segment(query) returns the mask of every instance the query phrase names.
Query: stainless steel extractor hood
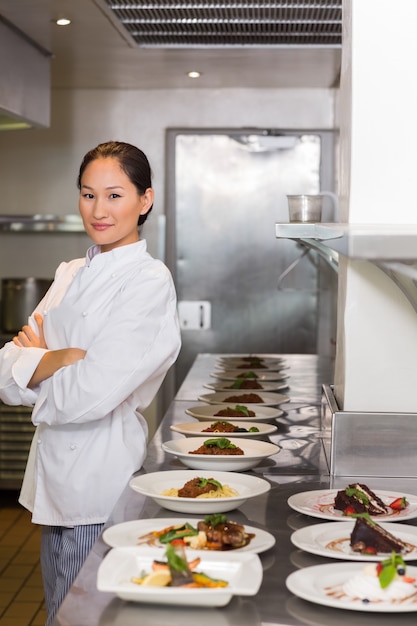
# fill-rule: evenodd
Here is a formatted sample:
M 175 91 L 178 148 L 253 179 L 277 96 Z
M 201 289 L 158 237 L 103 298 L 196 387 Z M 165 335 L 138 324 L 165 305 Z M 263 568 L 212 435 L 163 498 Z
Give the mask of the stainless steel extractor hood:
M 6 19 L 0 16 L 0 130 L 34 127 L 50 127 L 50 76 L 51 54 Z

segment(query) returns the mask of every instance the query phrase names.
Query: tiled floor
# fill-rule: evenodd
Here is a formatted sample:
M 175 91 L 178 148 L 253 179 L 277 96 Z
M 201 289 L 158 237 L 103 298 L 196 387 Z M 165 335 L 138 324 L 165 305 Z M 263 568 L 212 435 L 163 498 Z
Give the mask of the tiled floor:
M 46 617 L 43 600 L 43 592 L 39 559 L 40 537 L 40 527 L 31 523 L 29 513 L 18 504 L 17 500 L 18 494 L 14 491 L 0 491 L 0 626 L 45 626 Z

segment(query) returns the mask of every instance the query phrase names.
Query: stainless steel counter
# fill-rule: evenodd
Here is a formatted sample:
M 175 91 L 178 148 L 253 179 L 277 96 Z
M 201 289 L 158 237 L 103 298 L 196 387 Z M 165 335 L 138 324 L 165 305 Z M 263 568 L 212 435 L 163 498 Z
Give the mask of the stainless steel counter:
M 282 355 L 288 365 L 288 390 L 283 392 L 290 397 L 290 403 L 280 406 L 286 413 L 277 420 L 278 432 L 269 438 L 281 447 L 281 451 L 251 471 L 270 481 L 272 486 L 269 493 L 247 502 L 239 509 L 227 515 L 230 519 L 267 530 L 276 536 L 276 545 L 260 556 L 265 572 L 260 592 L 253 598 L 234 597 L 227 607 L 219 609 L 178 608 L 136 604 L 123 601 L 111 594 L 98 592 L 96 588 L 97 569 L 109 548 L 99 538 L 63 604 L 54 622 L 54 626 L 170 626 L 175 623 L 184 626 L 296 626 L 304 625 L 317 626 L 363 626 L 415 626 L 415 614 L 386 615 L 344 611 L 316 605 L 297 598 L 287 591 L 285 584 L 286 576 L 297 568 L 334 561 L 298 550 L 289 542 L 292 531 L 321 521 L 295 512 L 288 507 L 287 498 L 294 493 L 316 489 L 343 487 L 349 479 L 340 478 L 330 481 L 320 426 L 321 385 L 332 382 L 333 365 L 331 360 L 313 355 Z M 167 458 L 161 449 L 161 442 L 181 436 L 170 431 L 170 424 L 192 420 L 184 412 L 186 408 L 199 404 L 198 395 L 210 392 L 202 385 L 209 381 L 218 355 L 204 354 L 198 356 L 195 363 L 166 414 L 162 423 L 149 447 L 149 452 L 143 472 L 183 468 L 177 459 Z M 129 520 L 159 517 L 172 517 L 172 512 L 162 509 L 152 501 L 134 492 L 127 485 L 106 526 Z M 417 494 L 417 479 L 373 479 L 371 486 Z

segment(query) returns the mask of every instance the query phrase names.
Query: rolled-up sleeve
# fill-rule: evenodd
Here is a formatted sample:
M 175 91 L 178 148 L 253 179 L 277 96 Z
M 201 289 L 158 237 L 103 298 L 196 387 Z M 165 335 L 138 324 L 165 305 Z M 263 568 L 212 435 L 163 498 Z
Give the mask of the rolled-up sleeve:
M 9 405 L 14 405 L 33 406 L 37 400 L 39 388 L 29 389 L 27 386 L 41 359 L 48 350 L 40 348 L 21 348 L 17 346 L 12 342 L 8 342 L 0 351 L 0 399 L 5 403 Z

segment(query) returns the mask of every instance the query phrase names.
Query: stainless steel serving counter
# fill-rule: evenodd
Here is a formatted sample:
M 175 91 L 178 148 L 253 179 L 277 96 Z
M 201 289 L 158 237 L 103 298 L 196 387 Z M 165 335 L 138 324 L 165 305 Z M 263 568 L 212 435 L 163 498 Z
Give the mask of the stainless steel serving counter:
M 289 540 L 293 530 L 323 521 L 300 514 L 289 508 L 287 500 L 290 495 L 307 490 L 344 487 L 347 483 L 348 477 L 330 480 L 323 443 L 324 433 L 320 432 L 321 385 L 332 382 L 333 363 L 330 359 L 309 355 L 280 355 L 286 360 L 289 389 L 282 392 L 289 396 L 290 402 L 280 406 L 286 413 L 277 419 L 278 431 L 269 438 L 281 447 L 281 451 L 251 471 L 271 482 L 271 491 L 248 502 L 227 516 L 232 520 L 267 530 L 277 538 L 275 546 L 260 556 L 264 569 L 263 584 L 255 597 L 235 597 L 227 607 L 219 609 L 165 607 L 124 602 L 111 594 L 98 592 L 96 588 L 97 570 L 109 547 L 99 538 L 58 613 L 53 626 L 169 626 L 176 624 L 183 626 L 296 626 L 304 625 L 317 626 L 394 626 L 415 626 L 415 614 L 382 614 L 340 610 L 321 606 L 296 598 L 286 589 L 285 579 L 293 570 L 311 565 L 333 562 L 335 560 L 309 554 L 295 548 Z M 170 425 L 191 420 L 184 410 L 199 403 L 198 395 L 211 392 L 202 385 L 214 379 L 210 376 L 219 355 L 200 354 L 171 405 L 149 447 L 148 457 L 141 473 L 184 468 L 178 460 L 166 457 L 161 448 L 161 442 L 181 436 L 170 431 Z M 132 491 L 127 485 L 106 526 L 135 519 L 172 517 L 172 512 L 162 509 L 151 500 Z M 417 478 L 373 479 L 371 487 L 417 494 Z

